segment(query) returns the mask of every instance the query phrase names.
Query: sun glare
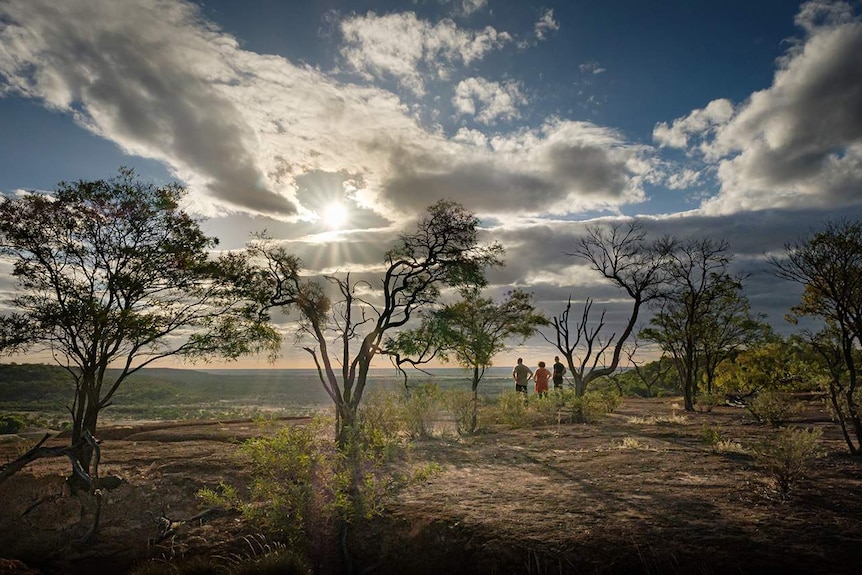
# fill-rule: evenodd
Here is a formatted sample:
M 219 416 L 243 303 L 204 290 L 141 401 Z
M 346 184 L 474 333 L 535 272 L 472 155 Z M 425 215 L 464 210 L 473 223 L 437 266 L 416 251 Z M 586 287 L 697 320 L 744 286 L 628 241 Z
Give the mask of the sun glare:
M 347 223 L 348 215 L 346 207 L 343 204 L 335 202 L 327 206 L 323 213 L 323 224 L 328 228 L 333 230 L 342 228 Z

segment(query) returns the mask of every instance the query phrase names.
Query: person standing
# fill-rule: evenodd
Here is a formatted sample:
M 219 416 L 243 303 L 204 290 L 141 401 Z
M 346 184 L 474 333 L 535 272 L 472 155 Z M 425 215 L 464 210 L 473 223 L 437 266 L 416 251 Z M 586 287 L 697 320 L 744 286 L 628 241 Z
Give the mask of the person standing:
M 529 380 L 533 375 L 533 373 L 527 366 L 523 364 L 523 358 L 517 358 L 517 364 L 513 370 L 512 375 L 515 382 L 515 388 L 516 392 L 527 394 L 527 384 Z
M 548 391 L 548 383 L 552 376 L 552 372 L 545 368 L 545 361 L 540 361 L 537 369 L 533 376 L 535 383 L 535 392 L 541 397 L 546 396 Z
M 563 377 L 566 372 L 566 368 L 560 361 L 559 356 L 555 356 L 555 362 L 553 366 L 553 379 L 554 389 L 557 390 L 562 389 L 563 385 Z

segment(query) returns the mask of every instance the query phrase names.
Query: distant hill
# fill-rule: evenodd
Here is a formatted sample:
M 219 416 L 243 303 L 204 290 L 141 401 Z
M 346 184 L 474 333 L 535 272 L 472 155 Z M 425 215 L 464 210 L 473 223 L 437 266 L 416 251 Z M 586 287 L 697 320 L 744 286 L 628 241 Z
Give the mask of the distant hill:
M 33 404 L 53 404 L 69 402 L 74 392 L 74 382 L 71 375 L 65 370 L 59 366 L 46 364 L 13 364 L 0 364 L 0 405 L 5 407 L 22 406 Z
M 148 403 L 191 403 L 217 400 L 258 402 L 264 400 L 286 403 L 293 401 L 314 402 L 325 397 L 317 381 L 287 381 L 284 371 L 224 372 L 214 373 L 190 369 L 146 368 L 128 377 L 115 396 L 115 403 L 125 404 Z M 0 409 L 28 409 L 53 408 L 71 403 L 74 393 L 74 382 L 71 375 L 60 366 L 47 364 L 12 364 L 0 364 Z M 115 378 L 119 370 L 108 370 L 108 382 Z

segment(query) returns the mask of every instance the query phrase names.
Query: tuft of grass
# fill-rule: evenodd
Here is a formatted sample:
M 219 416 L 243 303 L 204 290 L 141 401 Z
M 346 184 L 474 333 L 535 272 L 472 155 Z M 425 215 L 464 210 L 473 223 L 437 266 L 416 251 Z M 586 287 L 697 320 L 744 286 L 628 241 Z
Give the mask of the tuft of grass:
M 650 448 L 646 443 L 635 437 L 628 436 L 623 438 L 619 444 L 615 444 L 617 449 L 635 450 L 646 450 Z

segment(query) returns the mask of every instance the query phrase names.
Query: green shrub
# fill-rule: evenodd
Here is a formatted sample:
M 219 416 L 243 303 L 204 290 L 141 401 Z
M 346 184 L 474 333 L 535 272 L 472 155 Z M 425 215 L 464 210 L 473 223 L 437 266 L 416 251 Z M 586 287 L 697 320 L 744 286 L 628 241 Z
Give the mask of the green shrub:
M 338 446 L 333 436 L 333 421 L 319 417 L 306 425 L 290 425 L 277 430 L 274 435 L 250 439 L 241 446 L 241 456 L 252 471 L 247 494 L 242 494 L 233 486 L 221 483 L 216 489 L 201 489 L 197 495 L 208 505 L 216 505 L 239 510 L 263 532 L 284 542 L 289 553 L 315 564 L 314 560 L 331 556 L 332 549 L 337 549 L 337 536 L 340 528 L 360 517 L 369 518 L 382 512 L 384 500 L 393 489 L 410 482 L 410 478 L 396 475 L 388 464 L 405 449 L 399 438 L 405 435 L 394 426 L 398 419 L 394 415 L 393 398 L 381 396 L 368 404 L 359 417 L 356 432 L 346 445 Z
M 28 423 L 26 418 L 24 416 L 16 414 L 0 414 L 0 434 L 12 434 L 17 433 L 26 427 Z
M 770 438 L 753 446 L 755 456 L 766 468 L 776 483 L 781 499 L 787 499 L 794 484 L 801 479 L 814 460 L 822 455 L 819 443 L 823 431 L 819 429 L 810 430 L 790 427 L 777 432 Z
M 704 423 L 701 429 L 701 438 L 707 445 L 714 446 L 724 439 L 722 435 L 719 430 Z
M 524 394 L 513 391 L 506 391 L 498 396 L 497 405 L 497 418 L 498 422 L 513 428 L 521 428 L 530 426 L 530 422 L 529 411 L 527 405 L 528 399 Z
M 449 413 L 453 420 L 458 435 L 467 435 L 475 432 L 477 425 L 473 417 L 474 409 L 478 410 L 478 406 L 474 404 L 477 400 L 471 391 L 452 389 L 441 393 L 440 400 L 445 410 Z
M 421 438 L 433 436 L 434 425 L 440 409 L 440 394 L 436 384 L 428 383 L 414 388 L 404 402 L 404 416 L 407 433 L 414 438 Z
M 792 416 L 797 414 L 802 411 L 803 406 L 801 402 L 794 400 L 786 394 L 781 392 L 768 390 L 761 392 L 755 397 L 751 398 L 748 402 L 746 406 L 750 413 L 754 416 L 756 420 L 762 423 L 769 423 L 773 428 L 777 428 L 784 424 Z
M 695 397 L 695 406 L 698 411 L 708 413 L 713 411 L 715 407 L 722 404 L 724 401 L 724 395 L 719 393 L 701 393 Z
M 534 395 L 529 398 L 527 416 L 531 424 L 536 425 L 546 425 L 560 423 L 561 416 L 565 409 L 565 404 L 560 394 L 550 393 L 543 396 Z

